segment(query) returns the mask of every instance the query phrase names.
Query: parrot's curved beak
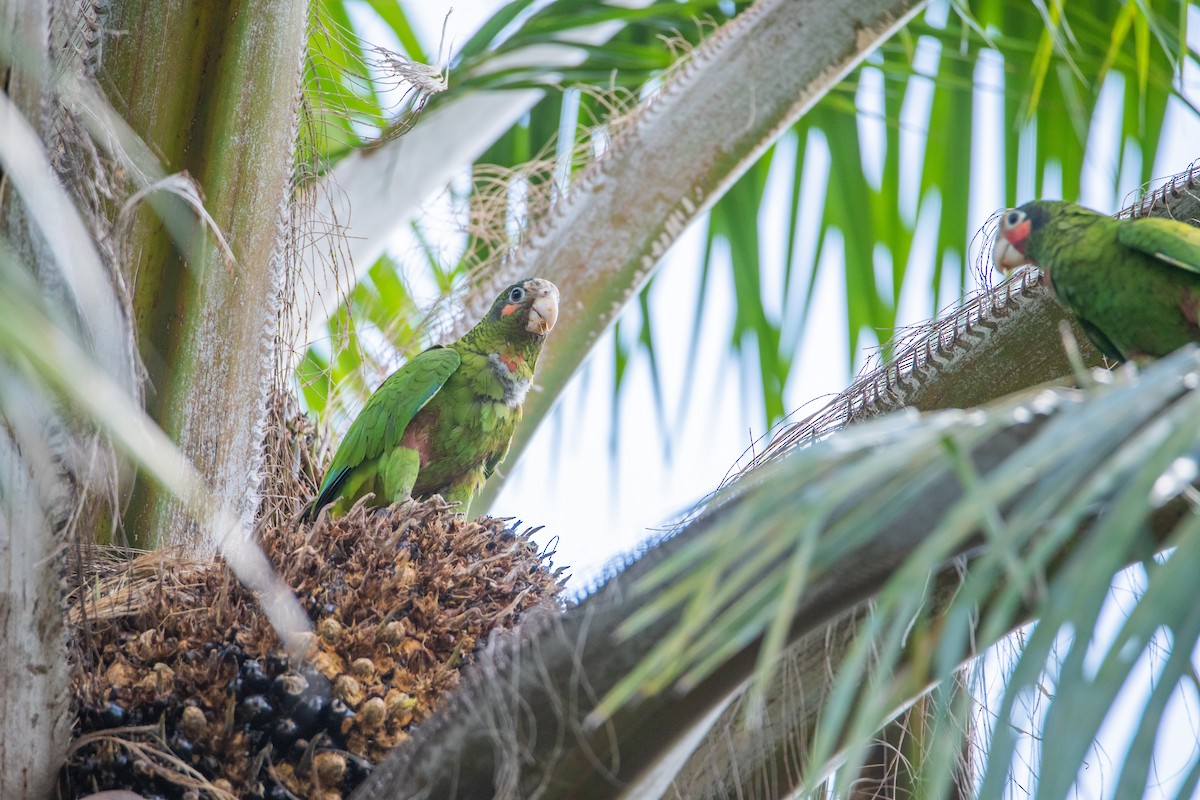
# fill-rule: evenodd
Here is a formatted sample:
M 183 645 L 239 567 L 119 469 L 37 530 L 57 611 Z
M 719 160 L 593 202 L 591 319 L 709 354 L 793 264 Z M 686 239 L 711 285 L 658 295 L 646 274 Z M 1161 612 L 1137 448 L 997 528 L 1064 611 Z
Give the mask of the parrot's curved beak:
M 993 250 L 993 264 L 998 271 L 1005 274 L 1018 267 L 1033 263 L 1019 248 L 1016 244 L 1008 239 L 1002 232 L 998 232 L 995 239 Z
M 559 294 L 556 286 L 549 281 L 539 280 L 535 290 L 537 294 L 530 307 L 526 328 L 528 332 L 540 335 L 545 335 L 553 328 L 557 320 L 559 301 Z

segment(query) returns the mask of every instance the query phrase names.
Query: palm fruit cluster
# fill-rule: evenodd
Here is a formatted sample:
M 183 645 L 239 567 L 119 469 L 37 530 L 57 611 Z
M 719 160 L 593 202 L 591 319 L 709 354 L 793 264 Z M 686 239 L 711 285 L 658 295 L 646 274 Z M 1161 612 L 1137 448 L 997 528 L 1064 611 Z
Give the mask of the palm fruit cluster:
M 71 607 L 74 635 L 72 683 L 76 728 L 70 759 L 61 779 L 60 797 L 80 797 L 103 789 L 126 788 L 150 798 L 281 800 L 288 797 L 336 800 L 349 794 L 459 680 L 459 669 L 471 661 L 475 645 L 495 630 L 511 628 L 531 606 L 557 604 L 563 578 L 529 537 L 490 517 L 468 522 L 436 498 L 379 511 L 358 508 L 343 518 L 275 527 L 259 537 L 279 575 L 292 587 L 314 623 L 306 659 L 290 660 L 252 597 L 221 563 L 181 563 L 164 553 L 147 553 L 131 561 L 92 562 Z

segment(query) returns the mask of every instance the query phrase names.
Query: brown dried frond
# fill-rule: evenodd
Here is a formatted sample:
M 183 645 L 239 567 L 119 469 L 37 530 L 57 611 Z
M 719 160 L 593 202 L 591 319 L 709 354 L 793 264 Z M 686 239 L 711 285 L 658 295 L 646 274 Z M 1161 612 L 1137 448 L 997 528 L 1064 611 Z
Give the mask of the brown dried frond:
M 87 589 L 72 596 L 70 622 L 76 642 L 71 679 L 77 738 L 63 781 L 63 796 L 75 797 L 108 787 L 159 793 L 164 783 L 213 795 L 254 796 L 277 784 L 300 796 L 343 797 L 368 775 L 372 765 L 409 733 L 459 681 L 459 669 L 472 660 L 475 646 L 494 630 L 510 628 L 533 606 L 557 604 L 562 578 L 526 532 L 514 532 L 498 519 L 463 520 L 438 497 L 377 512 L 358 506 L 343 518 L 262 527 L 258 538 L 277 572 L 294 590 L 315 626 L 305 660 L 290 662 L 255 599 L 221 563 L 186 561 L 167 551 L 134 555 L 103 551 L 85 562 L 95 571 L 76 582 Z

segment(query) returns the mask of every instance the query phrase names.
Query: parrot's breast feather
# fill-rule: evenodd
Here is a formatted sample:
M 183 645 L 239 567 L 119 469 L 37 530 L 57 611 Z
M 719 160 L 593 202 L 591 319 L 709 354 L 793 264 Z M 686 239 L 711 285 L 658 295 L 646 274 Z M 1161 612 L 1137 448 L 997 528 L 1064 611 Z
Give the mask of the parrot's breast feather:
M 503 395 L 502 400 L 509 408 L 516 408 L 522 405 L 531 385 L 531 371 L 528 367 L 523 357 L 497 353 L 490 353 L 487 358 L 494 374 L 501 384 Z

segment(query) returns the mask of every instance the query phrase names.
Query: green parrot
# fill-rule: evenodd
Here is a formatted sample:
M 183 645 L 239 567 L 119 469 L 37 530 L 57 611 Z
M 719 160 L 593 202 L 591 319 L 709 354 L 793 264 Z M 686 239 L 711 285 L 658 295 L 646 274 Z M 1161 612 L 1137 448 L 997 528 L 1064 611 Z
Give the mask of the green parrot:
M 558 318 L 559 293 L 553 282 L 532 277 L 510 286 L 496 299 L 487 315 L 471 330 L 453 344 L 432 347 L 415 356 L 384 381 L 352 423 L 337 450 L 309 513 L 310 519 L 331 502 L 334 514 L 344 513 L 363 495 L 374 493 L 373 506 L 381 507 L 412 497 L 440 494 L 447 500 L 460 502 L 459 512 L 467 514 L 473 498 L 506 455 L 528 391 L 542 344 Z
M 1197 311 L 1200 307 L 1200 228 L 1163 218 L 1118 219 L 1062 201 L 1032 201 L 1002 214 L 992 254 L 996 268 L 1004 272 L 1025 264 L 1037 265 L 1057 298 L 1075 315 L 1087 335 L 1105 356 L 1118 361 L 1164 356 L 1188 342 L 1200 342 Z

